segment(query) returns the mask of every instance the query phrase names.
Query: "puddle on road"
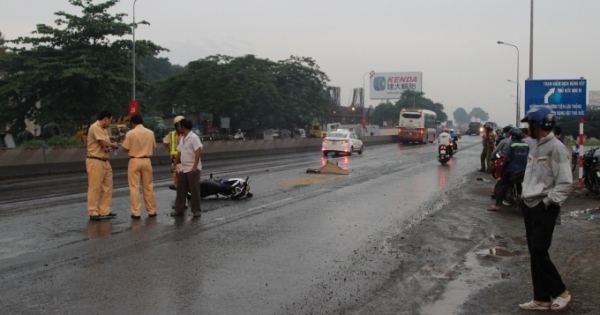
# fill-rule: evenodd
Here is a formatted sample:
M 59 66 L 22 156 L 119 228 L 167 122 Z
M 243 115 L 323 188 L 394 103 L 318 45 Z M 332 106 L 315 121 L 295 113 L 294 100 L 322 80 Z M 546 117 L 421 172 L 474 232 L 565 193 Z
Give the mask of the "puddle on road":
M 528 251 L 509 251 L 505 249 L 499 248 L 494 247 L 494 248 L 485 249 L 477 252 L 478 255 L 489 255 L 503 257 L 525 256 L 529 255 Z
M 512 239 L 515 244 L 522 246 L 526 246 L 527 244 L 526 239 L 525 239 L 521 237 L 513 237 Z
M 278 184 L 285 186 L 304 186 L 333 180 L 336 178 L 334 177 L 324 177 L 317 176 L 313 177 L 295 180 L 282 181 L 278 181 Z M 323 176 L 328 176 L 326 175 L 320 175 Z

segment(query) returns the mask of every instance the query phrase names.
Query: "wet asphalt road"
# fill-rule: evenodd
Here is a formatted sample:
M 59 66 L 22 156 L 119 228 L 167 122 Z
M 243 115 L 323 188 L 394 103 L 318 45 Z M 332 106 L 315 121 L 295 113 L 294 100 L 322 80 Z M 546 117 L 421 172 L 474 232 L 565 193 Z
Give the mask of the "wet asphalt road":
M 470 171 L 479 166 L 473 164 L 480 148 L 478 137 L 463 137 L 459 143 L 459 154 L 444 168 L 436 160 L 437 144 L 419 145 L 390 144 L 367 147 L 362 155 L 331 158 L 350 171 L 348 176 L 337 175 L 305 174 L 306 168 L 319 168 L 325 161 L 319 152 L 238 160 L 203 162 L 203 177 L 211 172 L 218 177 L 249 177 L 254 198 L 242 200 L 203 200 L 203 217 L 197 221 L 189 217 L 174 219 L 168 216 L 175 193 L 168 189 L 170 175 L 164 167 L 156 169 L 155 188 L 159 211 L 158 218 L 148 218 L 144 212 L 141 220 L 133 221 L 129 218 L 129 200 L 124 171 L 115 171 L 115 189 L 112 205 L 119 217 L 109 221 L 89 222 L 85 208 L 86 175 L 78 174 L 0 182 L 0 303 L 3 314 L 294 314 L 327 313 L 354 303 L 358 297 L 376 297 L 376 284 L 363 282 L 361 274 L 391 272 L 389 262 L 374 260 L 369 256 L 369 249 L 385 246 L 385 240 L 401 233 L 403 228 L 449 201 L 449 195 L 440 192 L 449 191 Z

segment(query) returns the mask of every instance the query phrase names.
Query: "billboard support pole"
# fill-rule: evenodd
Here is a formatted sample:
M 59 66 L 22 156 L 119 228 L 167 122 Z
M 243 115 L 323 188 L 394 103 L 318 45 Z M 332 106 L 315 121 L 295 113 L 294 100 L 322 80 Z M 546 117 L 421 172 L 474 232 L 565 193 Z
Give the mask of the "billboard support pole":
M 582 115 L 579 119 L 579 126 L 580 130 L 579 139 L 579 143 L 580 147 L 579 148 L 579 152 L 580 152 L 578 160 L 579 170 L 579 186 L 583 185 L 583 158 L 584 146 L 583 148 L 584 142 L 584 118 Z

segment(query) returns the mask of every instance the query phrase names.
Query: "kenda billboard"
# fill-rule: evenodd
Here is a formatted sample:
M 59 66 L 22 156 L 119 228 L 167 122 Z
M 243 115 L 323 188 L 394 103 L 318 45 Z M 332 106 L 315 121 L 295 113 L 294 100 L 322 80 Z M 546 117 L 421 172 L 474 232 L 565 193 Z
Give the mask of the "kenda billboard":
M 388 73 L 376 73 L 370 77 L 370 100 L 381 99 L 399 99 L 404 91 L 409 90 L 418 91 L 422 91 L 422 72 L 392 72 Z

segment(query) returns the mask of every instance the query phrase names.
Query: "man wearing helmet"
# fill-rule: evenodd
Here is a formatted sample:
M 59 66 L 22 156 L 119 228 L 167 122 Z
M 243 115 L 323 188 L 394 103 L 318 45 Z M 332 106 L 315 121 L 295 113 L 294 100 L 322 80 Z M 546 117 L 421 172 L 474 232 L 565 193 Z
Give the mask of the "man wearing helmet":
M 528 123 L 531 136 L 537 141 L 530 150 L 523 182 L 522 202 L 521 206 L 524 220 L 531 267 L 531 272 L 533 288 L 533 300 L 519 305 L 520 308 L 528 310 L 561 310 L 570 302 L 571 297 L 548 253 L 552 240 L 552 236 L 557 218 L 560 213 L 561 204 L 567 199 L 572 182 L 572 174 L 569 162 L 569 153 L 564 145 L 551 133 L 555 123 L 555 116 L 548 107 L 537 107 L 530 110 L 521 121 Z
M 480 158 L 481 162 L 481 169 L 478 171 L 482 172 L 491 173 L 493 169 L 491 158 L 492 156 L 492 152 L 495 146 L 495 139 L 496 135 L 493 130 L 492 126 L 488 124 L 484 125 L 483 148 Z M 487 171 L 486 169 L 487 166 Z
M 501 155 L 503 157 L 505 156 L 505 152 L 510 145 L 512 140 L 510 133 L 511 128 L 510 126 L 506 126 L 501 130 L 502 132 L 502 139 L 496 144 L 496 148 L 492 151 L 492 159 L 494 159 L 497 153 Z
M 510 139 L 510 143 L 501 154 L 504 158 L 503 165 L 503 171 L 497 191 L 495 193 L 496 202 L 492 207 L 487 209 L 489 211 L 496 211 L 500 210 L 505 196 L 507 186 L 510 182 L 510 179 L 513 174 L 525 170 L 527 164 L 527 160 L 529 152 L 529 148 L 528 144 L 522 141 L 522 132 L 519 128 L 513 127 L 508 127 L 507 135 L 507 139 Z M 505 128 L 502 130 L 506 130 L 506 126 Z M 501 143 L 505 141 L 505 138 Z
M 177 152 L 177 147 L 182 136 L 183 135 L 180 124 L 181 120 L 185 119 L 185 117 L 180 115 L 175 117 L 173 121 L 175 129 L 167 134 L 163 139 L 163 143 L 169 152 L 171 159 L 171 163 L 173 164 L 177 155 L 178 151 Z M 176 190 L 177 184 L 177 173 L 180 172 L 180 165 L 175 165 L 175 172 L 173 172 L 173 178 L 174 184 L 172 188 Z

